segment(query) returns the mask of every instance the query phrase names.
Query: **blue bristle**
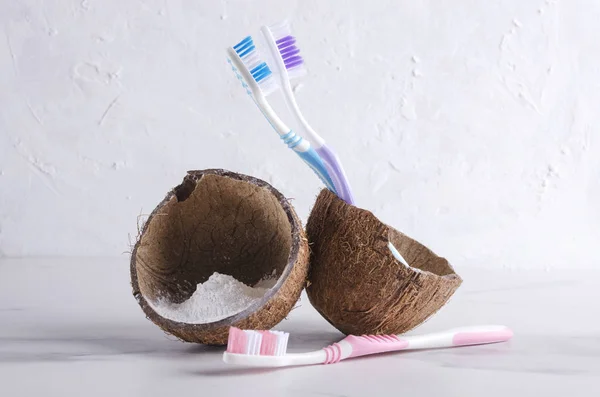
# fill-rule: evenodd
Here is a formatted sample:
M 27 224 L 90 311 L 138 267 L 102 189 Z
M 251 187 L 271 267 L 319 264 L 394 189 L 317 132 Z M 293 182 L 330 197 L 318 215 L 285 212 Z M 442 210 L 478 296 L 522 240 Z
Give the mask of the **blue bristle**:
M 242 58 L 246 55 L 253 51 L 256 48 L 253 42 L 252 36 L 248 36 L 239 43 L 237 44 L 233 47 L 236 52 L 240 58 Z
M 250 71 L 251 74 L 254 75 L 261 70 L 268 67 L 265 62 L 263 62 L 257 66 Z
M 258 75 L 255 75 L 253 76 L 255 80 L 257 83 L 261 81 L 270 75 L 271 75 L 272 71 L 271 73 L 270 69 L 266 69 Z
M 247 56 L 257 49 L 251 36 L 248 36 L 232 47 L 239 57 L 243 58 Z M 250 72 L 254 80 L 258 83 L 264 80 L 272 74 L 272 72 L 266 62 L 262 62 L 250 70 Z M 245 58 L 248 59 L 253 59 L 251 58 Z
M 259 82 L 270 75 L 272 73 L 270 69 L 266 63 L 264 62 L 263 62 L 251 70 L 251 73 L 256 82 Z
M 238 51 L 240 48 L 241 47 L 249 43 L 253 43 L 252 37 L 250 36 L 248 36 L 245 38 L 237 44 L 233 46 L 234 50 Z
M 237 51 L 237 52 L 240 57 L 241 58 L 242 58 L 246 55 L 253 51 L 256 48 L 253 43 L 252 45 L 246 48 L 242 51 L 243 50 Z

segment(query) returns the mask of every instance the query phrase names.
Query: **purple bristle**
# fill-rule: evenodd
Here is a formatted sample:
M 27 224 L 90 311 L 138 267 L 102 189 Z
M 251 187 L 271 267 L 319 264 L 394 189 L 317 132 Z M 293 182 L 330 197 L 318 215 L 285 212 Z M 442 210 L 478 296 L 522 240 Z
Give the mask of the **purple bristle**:
M 295 46 L 296 40 L 294 36 L 288 35 L 276 41 L 277 46 L 285 65 L 286 69 L 290 69 L 300 65 L 304 62 L 302 58 L 299 54 L 300 52 L 299 48 Z
M 289 35 L 277 40 L 276 43 L 279 46 L 277 47 L 281 47 L 281 44 L 284 44 L 288 42 L 292 42 L 292 44 L 296 42 L 296 41 L 295 37 Z
M 303 60 L 301 56 L 295 56 L 288 59 L 284 60 L 284 63 L 286 67 L 286 69 L 290 69 L 297 66 L 301 65 L 303 62 Z
M 300 50 L 294 47 L 293 49 L 287 50 L 285 52 L 281 52 L 281 55 L 283 59 L 288 58 L 296 55 L 300 53 Z

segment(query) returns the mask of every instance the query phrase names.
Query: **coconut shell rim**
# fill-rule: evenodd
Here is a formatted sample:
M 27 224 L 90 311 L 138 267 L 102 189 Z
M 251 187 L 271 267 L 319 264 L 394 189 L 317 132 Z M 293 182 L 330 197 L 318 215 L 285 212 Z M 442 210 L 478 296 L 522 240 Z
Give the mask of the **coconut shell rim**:
M 408 268 L 410 271 L 415 272 L 425 273 L 438 278 L 458 279 L 462 282 L 462 277 L 456 273 L 455 269 L 446 258 L 437 254 L 427 246 L 419 241 L 407 235 L 394 227 L 383 221 L 370 210 L 348 203 L 329 190 L 325 188 L 320 193 L 331 194 L 334 200 L 338 200 L 342 205 L 350 207 L 350 211 L 357 211 L 365 214 L 373 218 L 388 229 L 387 238 L 388 236 L 388 243 L 392 243 L 390 236 L 393 233 L 399 233 L 409 239 L 428 250 L 432 254 L 436 257 L 444 260 L 451 271 L 451 273 L 440 275 L 433 272 L 408 265 L 399 260 L 390 252 L 390 254 L 396 262 L 403 266 Z
M 293 209 L 285 196 L 266 181 L 248 175 L 222 169 L 205 169 L 203 170 L 192 170 L 188 171 L 181 184 L 171 189 L 151 213 L 146 220 L 140 232 L 131 254 L 130 265 L 130 274 L 134 297 L 148 318 L 154 322 L 161 323 L 161 328 L 176 330 L 184 329 L 188 331 L 208 331 L 232 325 L 241 321 L 259 311 L 273 299 L 286 282 L 297 262 L 301 244 L 302 228 L 299 221 L 293 215 Z M 250 183 L 261 188 L 265 188 L 276 197 L 287 217 L 291 227 L 292 240 L 288 260 L 284 269 L 276 284 L 268 290 L 266 294 L 258 301 L 241 312 L 217 321 L 205 323 L 187 323 L 174 320 L 162 316 L 155 311 L 140 291 L 137 274 L 136 263 L 137 250 L 146 231 L 153 217 L 174 197 L 178 195 L 178 189 L 191 181 L 198 184 L 204 175 L 216 175 Z

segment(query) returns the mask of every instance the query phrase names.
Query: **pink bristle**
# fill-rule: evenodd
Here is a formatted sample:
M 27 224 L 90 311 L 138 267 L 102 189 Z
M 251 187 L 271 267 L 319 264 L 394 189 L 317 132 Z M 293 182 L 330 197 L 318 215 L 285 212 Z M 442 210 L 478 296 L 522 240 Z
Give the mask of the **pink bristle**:
M 229 332 L 227 348 L 227 353 L 243 354 L 246 352 L 247 342 L 248 344 L 247 336 L 243 330 L 234 327 L 230 327 Z
M 260 355 L 273 356 L 275 355 L 276 351 L 278 336 L 269 331 L 261 331 L 262 337 L 262 343 L 260 349 Z

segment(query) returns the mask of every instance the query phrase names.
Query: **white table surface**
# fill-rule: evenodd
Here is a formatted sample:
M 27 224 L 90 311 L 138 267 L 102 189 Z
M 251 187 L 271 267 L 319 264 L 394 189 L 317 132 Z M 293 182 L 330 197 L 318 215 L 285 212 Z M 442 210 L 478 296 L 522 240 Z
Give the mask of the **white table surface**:
M 469 268 L 456 268 L 465 281 L 450 303 L 429 321 L 412 333 L 430 332 L 458 326 L 496 323 L 511 326 L 516 334 L 510 343 L 452 349 L 394 353 L 345 361 L 334 365 L 264 370 L 248 370 L 228 366 L 221 361 L 222 348 L 185 344 L 167 335 L 146 319 L 131 294 L 127 257 L 117 259 L 0 259 L 0 396 L 159 396 L 163 397 L 196 396 L 500 396 L 600 396 L 600 270 L 565 271 L 486 271 Z M 343 337 L 318 315 L 303 295 L 300 305 L 277 328 L 291 333 L 290 351 L 304 351 L 320 348 Z

